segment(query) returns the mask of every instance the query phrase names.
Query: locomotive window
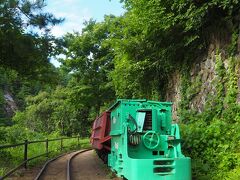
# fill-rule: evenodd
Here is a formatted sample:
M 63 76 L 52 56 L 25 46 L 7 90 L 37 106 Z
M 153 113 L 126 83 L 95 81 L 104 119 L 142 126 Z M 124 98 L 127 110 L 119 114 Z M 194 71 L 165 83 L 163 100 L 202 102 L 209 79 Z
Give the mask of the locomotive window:
M 152 130 L 152 111 L 146 111 L 146 115 L 143 129 L 144 130 L 148 131 L 146 130 Z
M 146 112 L 138 112 L 137 115 L 137 121 L 138 127 L 137 132 L 142 132 L 145 118 L 146 114 Z
M 141 126 L 139 127 L 138 128 L 138 132 L 146 131 L 151 130 L 152 130 L 152 110 L 150 109 L 141 109 L 143 110 L 138 110 L 138 114 L 137 112 L 138 117 L 137 118 L 141 115 L 138 115 L 142 113 L 142 117 L 140 117 L 144 119 L 138 120 L 138 126 Z M 144 124 L 140 124 L 139 121 L 142 123 Z

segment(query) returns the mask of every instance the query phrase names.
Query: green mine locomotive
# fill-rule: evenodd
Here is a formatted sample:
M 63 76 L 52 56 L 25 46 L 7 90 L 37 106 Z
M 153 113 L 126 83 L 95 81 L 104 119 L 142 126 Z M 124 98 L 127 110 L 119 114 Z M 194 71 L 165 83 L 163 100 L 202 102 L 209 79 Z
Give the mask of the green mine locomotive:
M 96 150 L 98 154 L 119 177 L 123 177 L 129 180 L 191 180 L 191 159 L 183 155 L 181 151 L 181 143 L 179 128 L 177 124 L 172 124 L 172 111 L 171 107 L 172 103 L 142 100 L 137 100 L 119 99 L 116 103 L 111 106 L 108 111 L 103 113 L 94 121 L 91 138 L 92 147 Z

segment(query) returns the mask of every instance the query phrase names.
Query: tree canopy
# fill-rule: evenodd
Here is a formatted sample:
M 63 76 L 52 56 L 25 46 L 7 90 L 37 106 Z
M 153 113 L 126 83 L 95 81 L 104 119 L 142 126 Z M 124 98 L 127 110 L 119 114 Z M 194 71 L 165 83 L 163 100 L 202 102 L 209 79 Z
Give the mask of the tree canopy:
M 44 79 L 40 76 L 46 75 L 52 72 L 54 68 L 50 63 L 50 56 L 54 53 L 55 45 L 55 39 L 50 33 L 50 28 L 55 25 L 60 23 L 64 20 L 62 19 L 55 18 L 52 14 L 43 12 L 43 7 L 46 5 L 43 0 L 30 1 L 28 0 L 1 0 L 0 3 L 0 47 L 1 51 L 0 62 L 2 67 L 14 69 L 16 71 L 20 74 L 26 77 L 38 79 Z
M 179 73 L 181 82 L 180 93 L 181 99 L 178 112 L 183 134 L 186 141 L 183 145 L 184 151 L 193 158 L 193 177 L 200 179 L 218 179 L 224 177 L 228 179 L 239 179 L 239 140 L 240 106 L 236 101 L 238 94 L 237 74 L 240 66 L 239 59 L 237 55 L 239 46 L 240 0 L 222 0 L 196 1 L 178 0 L 173 1 L 159 0 L 121 0 L 127 12 L 120 16 L 107 15 L 101 23 L 91 19 L 85 23 L 81 33 L 69 33 L 58 39 L 52 36 L 50 29 L 64 20 L 42 10 L 45 5 L 44 0 L 0 0 L 0 107 L 4 107 L 0 111 L 0 130 L 1 142 L 16 140 L 13 136 L 19 132 L 19 126 L 28 133 L 32 132 L 46 135 L 56 133 L 69 136 L 79 134 L 83 136 L 89 136 L 93 120 L 117 98 L 143 98 L 165 101 L 168 82 L 173 73 Z M 201 86 L 198 78 L 193 78 L 190 72 L 191 67 L 197 60 L 206 55 L 210 44 L 214 40 L 226 38 L 224 46 L 215 50 L 215 82 L 215 93 L 205 101 L 204 112 L 198 112 L 191 109 L 190 102 Z M 7 116 L 4 110 L 6 106 L 5 96 L 8 92 L 17 102 L 18 110 L 13 117 Z M 62 65 L 57 69 L 50 62 L 50 58 L 60 53 L 63 57 L 58 59 Z M 223 61 L 217 53 L 224 50 L 224 56 L 229 62 L 226 69 Z M 7 128 L 10 132 L 8 136 L 4 136 Z M 27 137 L 25 133 L 19 140 Z

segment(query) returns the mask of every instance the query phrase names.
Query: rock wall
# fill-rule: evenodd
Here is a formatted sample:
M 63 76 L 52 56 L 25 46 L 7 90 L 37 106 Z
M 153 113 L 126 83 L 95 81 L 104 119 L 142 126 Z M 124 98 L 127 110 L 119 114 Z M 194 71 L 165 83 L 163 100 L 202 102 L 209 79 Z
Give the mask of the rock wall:
M 216 94 L 216 80 L 218 77 L 216 69 L 216 59 L 217 55 L 221 56 L 224 66 L 226 73 L 229 69 L 229 60 L 226 56 L 226 45 L 220 46 L 221 42 L 214 42 L 209 46 L 208 53 L 204 56 L 194 61 L 194 62 L 190 68 L 189 76 L 190 80 L 189 86 L 192 87 L 187 87 L 188 91 L 185 93 L 190 96 L 189 109 L 196 111 L 200 113 L 204 111 L 204 107 L 207 100 Z M 183 75 L 181 71 L 175 71 L 169 79 L 167 86 L 166 96 L 166 100 L 173 102 L 173 119 L 178 121 L 179 117 L 178 113 L 179 109 L 179 105 L 182 100 L 182 94 L 181 90 L 183 85 L 182 84 L 182 79 Z M 237 78 L 236 81 L 238 88 L 238 94 L 236 100 L 240 104 L 240 66 L 236 66 L 235 69 L 235 73 Z M 238 64 L 239 65 L 240 55 L 237 55 L 234 57 Z M 225 87 L 225 94 L 227 91 L 227 87 Z M 228 77 L 223 79 L 227 81 Z M 240 50 L 240 44 L 239 47 Z
M 9 92 L 5 92 L 4 95 L 5 102 L 4 109 L 7 117 L 12 117 L 14 114 L 18 109 L 16 103 L 13 98 L 11 94 Z
M 177 114 L 178 110 L 178 106 L 181 100 L 181 75 L 179 71 L 177 71 L 173 73 L 168 82 L 168 84 L 166 94 L 166 101 L 173 102 L 172 110 L 173 112 L 173 120 L 179 119 L 178 118 Z

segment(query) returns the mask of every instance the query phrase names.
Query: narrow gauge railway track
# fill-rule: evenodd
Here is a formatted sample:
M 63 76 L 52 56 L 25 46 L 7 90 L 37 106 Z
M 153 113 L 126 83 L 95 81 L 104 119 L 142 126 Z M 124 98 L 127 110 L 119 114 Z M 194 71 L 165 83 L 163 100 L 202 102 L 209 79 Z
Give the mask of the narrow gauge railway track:
M 92 149 L 86 149 L 88 150 L 84 150 L 77 152 L 70 157 L 67 163 L 67 180 L 72 180 L 72 175 L 73 177 L 72 172 L 72 160 L 78 155 L 84 152 L 91 150 Z
M 67 153 L 63 154 L 52 159 L 46 162 L 43 167 L 38 174 L 35 179 L 36 180 L 55 180 L 53 179 L 63 180 L 68 179 L 66 180 L 71 180 L 73 177 L 71 167 L 72 169 L 72 163 L 71 161 L 77 156 L 87 151 L 89 151 L 92 149 L 85 149 L 87 150 L 83 150 Z

